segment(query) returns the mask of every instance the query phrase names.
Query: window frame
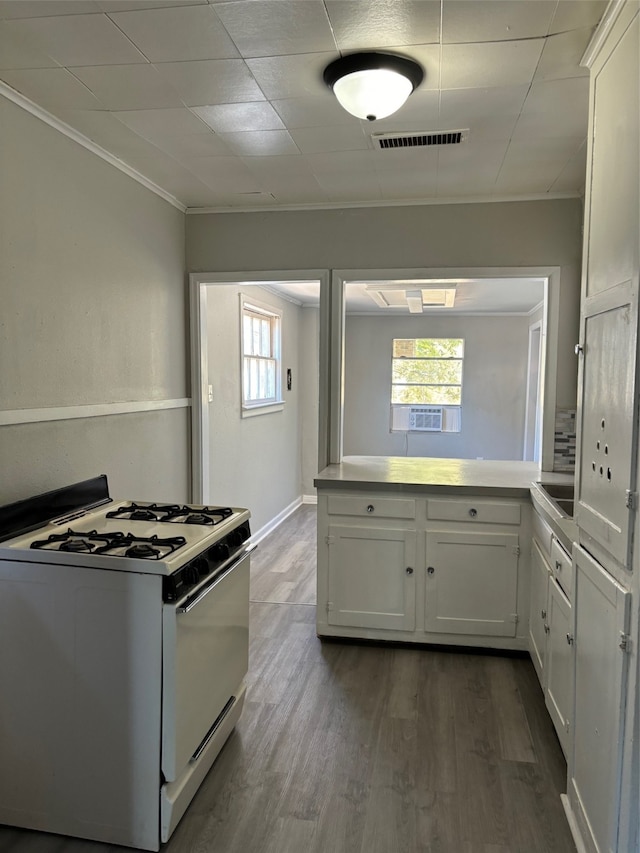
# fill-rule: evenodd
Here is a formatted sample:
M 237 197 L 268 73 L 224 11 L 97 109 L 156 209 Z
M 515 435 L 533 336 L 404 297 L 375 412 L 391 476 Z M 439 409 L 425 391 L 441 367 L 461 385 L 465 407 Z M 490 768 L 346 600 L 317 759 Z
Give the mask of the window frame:
M 427 406 L 442 408 L 443 414 L 442 428 L 431 433 L 450 433 L 459 434 L 462 430 L 461 426 L 463 403 L 463 383 L 465 352 L 465 339 L 460 337 L 428 337 L 412 338 L 404 337 L 398 338 L 394 337 L 392 341 L 391 365 L 390 402 L 390 432 L 432 432 L 420 430 L 411 430 L 409 426 L 409 411 L 412 407 Z M 418 356 L 406 356 L 412 360 L 429 362 L 452 361 L 459 361 L 461 365 L 460 370 L 460 382 L 455 384 L 430 382 L 394 383 L 393 379 L 394 369 L 394 363 L 403 359 L 394 355 L 396 341 L 453 341 L 461 343 L 462 353 L 460 357 Z M 460 403 L 440 402 L 394 402 L 394 389 L 402 387 L 435 388 L 459 388 L 460 398 Z M 445 427 L 447 412 L 451 412 L 450 424 L 453 428 Z M 402 412 L 406 412 L 406 427 L 395 425 L 403 422 Z
M 241 418 L 282 411 L 284 407 L 284 401 L 282 397 L 282 337 L 283 311 L 270 304 L 255 299 L 245 293 L 240 293 L 240 376 Z M 245 366 L 248 358 L 266 359 L 275 363 L 274 375 L 275 385 L 274 396 L 267 399 L 259 398 L 248 398 L 247 393 L 245 375 Z M 258 317 L 269 320 L 270 326 L 270 354 L 266 356 L 245 352 L 245 316 Z

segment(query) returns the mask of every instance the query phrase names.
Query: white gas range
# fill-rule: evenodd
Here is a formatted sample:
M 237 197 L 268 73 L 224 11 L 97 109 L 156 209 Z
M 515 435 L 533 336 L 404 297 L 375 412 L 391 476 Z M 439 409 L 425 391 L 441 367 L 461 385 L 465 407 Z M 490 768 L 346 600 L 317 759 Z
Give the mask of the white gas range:
M 243 706 L 248 657 L 250 514 L 246 509 L 111 500 L 105 475 L 0 509 L 0 621 L 0 823 L 154 850 L 170 836 L 237 721 Z

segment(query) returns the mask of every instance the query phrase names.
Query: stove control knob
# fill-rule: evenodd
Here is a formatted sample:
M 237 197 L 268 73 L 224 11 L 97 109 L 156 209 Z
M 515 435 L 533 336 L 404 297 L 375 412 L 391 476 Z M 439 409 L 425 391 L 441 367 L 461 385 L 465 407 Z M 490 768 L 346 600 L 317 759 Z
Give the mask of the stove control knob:
M 204 557 L 202 557 L 197 559 L 193 562 L 193 566 L 197 572 L 199 577 L 203 576 L 209 573 L 210 570 L 208 560 Z
M 184 577 L 186 582 L 190 587 L 195 585 L 199 582 L 200 576 L 200 572 L 198 567 L 195 563 L 188 566 L 184 568 Z

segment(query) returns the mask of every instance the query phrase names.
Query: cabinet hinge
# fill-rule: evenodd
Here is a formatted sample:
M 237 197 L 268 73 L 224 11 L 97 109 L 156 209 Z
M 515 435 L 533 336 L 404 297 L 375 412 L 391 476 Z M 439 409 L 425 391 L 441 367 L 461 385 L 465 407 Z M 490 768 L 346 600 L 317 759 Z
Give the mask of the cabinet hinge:
M 626 490 L 625 495 L 625 504 L 627 508 L 632 509 L 637 509 L 637 493 L 630 490 Z
M 333 602 L 329 601 L 327 601 L 326 606 L 326 612 L 329 613 L 333 608 Z
M 521 552 L 521 549 L 519 545 L 515 545 L 517 546 L 513 546 L 513 554 L 516 556 L 520 556 Z
M 514 624 L 518 624 L 519 620 L 519 615 L 515 613 L 510 615 L 511 620 Z
M 568 734 L 570 731 L 570 722 L 568 721 L 566 721 L 565 726 L 565 732 Z
M 631 652 L 632 641 L 630 635 L 620 631 L 619 638 L 619 646 L 621 650 L 627 653 Z
M 330 535 L 328 535 L 325 537 L 325 541 L 327 545 L 330 545 L 334 543 L 335 539 L 335 537 Z

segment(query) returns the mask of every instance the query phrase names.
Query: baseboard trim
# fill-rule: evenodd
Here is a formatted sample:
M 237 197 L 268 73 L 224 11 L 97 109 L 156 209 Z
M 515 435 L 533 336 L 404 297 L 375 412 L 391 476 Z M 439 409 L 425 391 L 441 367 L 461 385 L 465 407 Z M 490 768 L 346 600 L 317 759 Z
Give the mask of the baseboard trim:
M 272 532 L 292 514 L 298 507 L 302 505 L 302 498 L 298 497 L 284 509 L 257 531 L 252 534 L 250 541 L 254 544 L 258 544 L 268 535 Z
M 309 504 L 309 505 L 313 504 L 317 505 L 318 501 L 317 494 L 312 495 L 302 495 L 302 504 Z
M 570 830 L 576 847 L 577 853 L 588 853 L 583 841 L 580 831 L 568 798 L 567 794 L 561 794 L 560 796 Z

